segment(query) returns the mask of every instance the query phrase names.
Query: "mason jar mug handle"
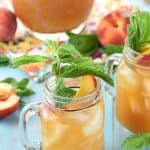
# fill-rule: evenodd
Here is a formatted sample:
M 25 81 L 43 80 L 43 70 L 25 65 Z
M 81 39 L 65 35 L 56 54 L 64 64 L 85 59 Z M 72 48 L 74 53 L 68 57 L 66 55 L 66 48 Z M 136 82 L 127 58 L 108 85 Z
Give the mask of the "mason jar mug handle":
M 115 150 L 114 143 L 115 145 L 114 133 L 115 135 L 115 130 L 114 125 L 115 127 L 114 110 L 115 94 L 115 88 L 105 83 L 103 83 L 103 89 L 107 96 L 109 96 L 109 99 L 111 99 L 111 101 L 107 101 L 110 103 L 111 108 L 108 109 L 111 110 L 111 113 L 108 114 L 110 118 L 110 115 L 112 115 L 111 118 L 112 118 L 109 123 L 111 126 L 111 132 L 112 130 L 111 134 L 109 131 L 110 136 L 112 136 L 113 137 L 111 143 L 110 142 L 111 146 L 111 150 Z M 115 81 L 115 75 L 116 69 L 120 62 L 122 57 L 122 54 L 116 53 L 118 54 L 114 54 L 109 57 L 105 64 L 107 73 L 114 79 L 114 83 Z M 107 149 L 110 149 L 109 145 Z
M 42 102 L 38 102 L 36 103 L 32 103 L 25 106 L 21 112 L 19 120 L 19 130 L 22 143 L 24 147 L 28 150 L 40 150 L 41 148 L 41 142 L 31 142 L 28 137 L 27 132 L 27 126 L 30 118 L 34 116 L 39 116 L 39 107 L 38 107 L 41 103 Z
M 107 72 L 115 81 L 115 75 L 116 69 L 120 62 L 122 57 L 122 54 L 117 53 L 112 55 L 111 55 L 108 59 L 105 64 Z M 109 95 L 114 99 L 115 95 L 114 97 L 114 87 L 109 86 L 111 85 L 105 84 L 104 86 L 105 90 L 108 94 Z

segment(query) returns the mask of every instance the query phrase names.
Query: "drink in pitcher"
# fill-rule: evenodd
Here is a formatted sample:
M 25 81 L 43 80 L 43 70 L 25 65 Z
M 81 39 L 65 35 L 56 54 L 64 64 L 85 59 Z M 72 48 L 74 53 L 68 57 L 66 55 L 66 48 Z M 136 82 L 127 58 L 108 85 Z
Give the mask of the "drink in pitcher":
M 50 33 L 63 32 L 68 31 L 77 27 L 84 22 L 87 18 L 92 8 L 94 1 L 95 0 L 60 0 L 32 0 L 12 0 L 12 2 L 15 12 L 20 19 L 27 27 L 36 32 L 43 33 Z

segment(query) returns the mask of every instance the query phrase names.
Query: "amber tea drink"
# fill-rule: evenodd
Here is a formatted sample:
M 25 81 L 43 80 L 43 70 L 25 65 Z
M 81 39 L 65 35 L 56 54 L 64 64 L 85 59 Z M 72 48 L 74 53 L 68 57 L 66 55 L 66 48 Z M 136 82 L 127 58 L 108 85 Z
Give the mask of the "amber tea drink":
M 16 14 L 27 27 L 36 32 L 45 33 L 50 33 L 63 32 L 68 31 L 77 27 L 84 22 L 87 18 L 92 8 L 94 1 L 95 0 L 60 0 L 31 0 L 11 0 Z
M 41 124 L 42 128 L 42 150 L 50 150 L 48 149 L 57 150 L 64 150 L 68 149 L 77 150 L 82 150 L 86 147 L 87 150 L 102 150 L 104 145 L 103 140 L 104 118 L 104 102 L 100 95 L 99 86 L 98 84 L 95 90 L 95 91 L 87 96 L 83 97 L 77 97 L 72 99 L 72 103 L 63 106 L 63 108 L 59 110 L 55 110 L 52 106 L 46 103 L 43 103 L 40 107 Z M 87 84 L 90 77 L 92 81 L 91 75 L 86 75 L 80 80 L 86 80 L 87 77 Z M 47 94 L 47 99 L 50 98 Z M 62 105 L 62 103 L 58 104 L 56 105 Z M 48 85 L 51 86 L 51 84 Z
M 138 58 L 134 58 L 137 59 L 135 64 L 130 63 L 132 62 L 126 62 L 129 60 L 122 61 L 119 67 L 118 66 L 117 77 L 117 82 L 116 109 L 116 114 L 118 119 L 125 127 L 133 132 L 150 132 L 150 115 L 149 117 L 150 111 L 150 66 L 143 66 L 143 63 L 149 63 L 145 60 L 147 57 L 150 64 L 150 52 L 147 56 L 147 54 L 142 54 L 136 53 L 132 50 L 126 47 L 127 51 L 133 55 L 132 53 L 134 53 Z
M 78 50 L 72 45 L 68 43 L 64 43 L 61 45 L 54 41 L 46 41 L 45 45 L 52 50 L 51 60 L 53 61 L 51 68 L 52 71 L 50 76 L 46 79 L 44 87 L 44 97 L 42 102 L 30 104 L 25 107 L 20 116 L 20 132 L 22 133 L 22 137 L 23 145 L 28 148 L 35 148 L 35 145 L 27 139 L 26 134 L 26 127 L 28 120 L 25 123 L 24 119 L 34 113 L 38 115 L 41 121 L 41 137 L 42 135 L 41 144 L 38 144 L 42 150 L 64 150 L 68 149 L 75 150 L 84 150 L 86 147 L 86 150 L 103 150 L 104 148 L 104 106 L 104 102 L 102 97 L 101 84 L 100 78 L 102 79 L 111 85 L 113 85 L 113 82 L 109 75 L 105 72 L 105 68 L 97 62 L 94 62 L 91 58 L 82 56 Z M 50 57 L 34 56 L 22 56 L 18 58 L 13 62 L 13 66 L 16 67 L 27 62 L 32 62 L 47 61 Z
M 150 13 L 148 12 L 138 12 L 132 14 L 130 20 L 130 24 L 128 28 L 128 36 L 124 50 L 123 58 L 117 70 L 116 97 L 116 114 L 117 118 L 122 125 L 130 131 L 137 133 L 139 133 L 150 132 L 150 32 L 149 27 Z

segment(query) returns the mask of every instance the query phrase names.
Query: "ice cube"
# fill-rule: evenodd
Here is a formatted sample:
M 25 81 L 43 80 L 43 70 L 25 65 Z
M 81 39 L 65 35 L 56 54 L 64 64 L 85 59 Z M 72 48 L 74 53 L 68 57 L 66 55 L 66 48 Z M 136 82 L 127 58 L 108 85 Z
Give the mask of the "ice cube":
M 96 133 L 99 129 L 100 131 L 100 129 L 103 125 L 103 121 L 104 117 L 103 119 L 103 114 L 100 109 L 98 110 L 96 110 L 94 116 L 93 114 L 93 118 L 90 118 L 89 122 L 87 123 L 83 129 L 84 134 L 87 136 L 89 136 Z
M 143 86 L 144 94 L 145 96 L 149 97 L 150 100 L 150 78 L 144 78 L 143 82 Z
M 131 111 L 136 114 L 137 113 L 143 113 L 144 107 L 144 102 L 142 98 L 137 96 L 133 96 L 135 97 L 129 97 L 130 107 L 131 107 Z
M 124 85 L 122 86 L 127 85 L 135 88 L 140 85 L 140 82 L 138 74 L 131 69 L 127 67 L 123 68 L 121 68 L 121 71 L 120 69 L 118 76 L 119 82 L 120 82 Z
M 144 98 L 145 106 L 146 110 L 150 110 L 150 98 Z
M 81 111 L 80 112 L 76 112 L 68 113 L 67 117 L 71 118 L 72 119 L 73 119 L 84 122 L 88 120 L 89 118 L 88 113 Z
M 46 146 L 51 146 L 56 143 L 57 143 L 57 141 L 61 139 L 64 135 L 69 127 L 70 126 L 60 123 L 57 122 L 55 125 L 54 127 L 53 125 L 53 129 L 49 131 L 47 129 L 47 135 L 45 135 L 44 140 L 43 138 L 45 145 Z

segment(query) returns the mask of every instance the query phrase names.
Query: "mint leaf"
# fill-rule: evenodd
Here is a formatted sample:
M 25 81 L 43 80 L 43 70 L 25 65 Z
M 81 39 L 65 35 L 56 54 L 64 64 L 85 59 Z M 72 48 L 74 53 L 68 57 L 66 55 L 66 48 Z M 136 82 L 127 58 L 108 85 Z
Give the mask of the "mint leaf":
M 44 43 L 45 46 L 51 50 L 56 52 L 57 50 L 58 52 L 59 45 L 57 41 L 48 40 L 47 39 Z
M 52 63 L 52 74 L 54 75 L 58 75 L 59 73 L 59 65 L 56 61 Z
M 94 34 L 76 34 L 69 32 L 65 33 L 69 36 L 69 42 L 76 47 L 76 48 L 81 54 L 86 55 L 90 55 L 97 51 L 99 47 L 103 47 L 100 44 L 98 39 L 96 35 Z
M 56 83 L 56 87 L 55 90 L 56 94 L 57 94 L 64 97 L 71 97 L 75 96 L 76 93 L 77 92 L 72 89 L 67 87 L 66 87 L 64 83 L 64 79 L 62 78 L 58 78 Z
M 131 14 L 130 19 L 130 24 L 128 26 L 128 34 L 127 41 L 130 47 L 135 50 L 138 51 L 143 47 L 149 45 L 150 41 L 150 26 L 149 28 L 150 22 L 150 12 L 138 11 L 139 12 L 135 12 Z
M 61 70 L 61 77 L 66 78 L 72 78 L 82 76 L 86 74 L 92 74 L 99 77 L 105 81 L 106 82 L 113 86 L 113 81 L 111 77 L 107 74 L 105 69 L 104 66 L 103 66 L 96 62 L 90 61 L 86 61 L 88 62 L 83 62 L 76 64 L 74 64 L 62 67 Z
M 71 100 L 71 97 L 74 97 L 76 93 L 76 91 L 74 91 L 74 90 L 70 88 L 65 86 L 64 81 L 64 79 L 59 77 L 56 82 L 56 86 L 54 91 L 55 91 L 56 94 L 63 97 L 67 97 L 67 99 L 59 98 L 55 98 L 57 99 L 56 106 L 57 107 L 62 107 L 62 106 L 67 104 L 70 103 Z M 70 99 L 68 99 L 69 97 Z
M 89 57 L 80 57 L 75 59 L 71 58 L 66 58 L 61 60 L 61 63 L 66 63 L 73 64 L 77 64 L 83 62 L 85 62 L 86 60 L 86 62 L 90 61 L 94 61 Z
M 149 146 L 150 146 L 150 133 L 144 133 L 142 134 L 138 134 L 132 135 L 124 140 L 124 141 L 121 146 L 122 146 L 123 150 L 143 150 L 144 147 Z
M 26 78 L 22 79 L 22 80 L 18 82 L 17 87 L 22 88 L 26 87 L 28 85 L 29 81 L 29 79 L 27 78 Z
M 22 96 L 28 96 L 34 94 L 34 91 L 32 89 L 26 88 L 18 88 L 17 86 L 16 91 L 17 95 Z
M 57 41 L 48 40 L 47 39 L 44 43 L 46 47 L 50 49 L 51 52 L 50 57 L 52 61 L 58 61 L 59 62 L 58 52 L 59 48 L 59 45 Z
M 113 45 L 111 44 L 107 46 L 104 50 L 104 51 L 107 55 L 111 55 L 115 53 L 122 53 L 123 51 L 124 46 L 122 45 Z
M 28 55 L 24 55 L 22 56 L 17 58 L 12 62 L 11 66 L 14 68 L 19 67 L 21 65 L 32 63 L 40 62 L 44 62 L 49 60 L 49 58 L 43 56 L 35 55 L 30 56 Z
M 61 62 L 66 62 L 66 58 L 68 61 L 68 59 L 72 60 L 71 59 L 81 58 L 82 56 L 78 50 L 77 52 L 77 49 L 72 45 L 68 43 L 66 43 L 62 44 L 59 48 L 58 55 Z
M 0 66 L 8 65 L 9 63 L 9 58 L 6 56 L 2 54 L 0 54 Z
M 8 83 L 12 85 L 12 86 L 16 86 L 17 82 L 14 78 L 8 77 L 10 78 L 7 78 L 1 81 L 2 82 Z

